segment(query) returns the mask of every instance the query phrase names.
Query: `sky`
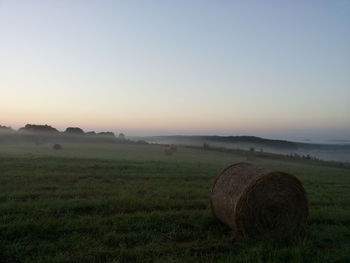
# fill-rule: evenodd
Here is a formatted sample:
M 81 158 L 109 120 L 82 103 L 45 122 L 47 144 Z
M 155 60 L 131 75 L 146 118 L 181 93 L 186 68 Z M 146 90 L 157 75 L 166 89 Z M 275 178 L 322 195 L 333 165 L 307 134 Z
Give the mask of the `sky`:
M 69 126 L 78 126 L 86 130 L 125 132 L 129 135 L 204 134 L 231 135 L 253 135 L 271 138 L 302 140 L 350 139 L 350 1 L 337 0 L 333 1 L 209 1 L 199 0 L 157 1 L 153 0 L 143 1 L 51 0 L 35 1 L 0 0 L 0 124 L 19 128 L 28 123 L 51 125 L 62 130 Z

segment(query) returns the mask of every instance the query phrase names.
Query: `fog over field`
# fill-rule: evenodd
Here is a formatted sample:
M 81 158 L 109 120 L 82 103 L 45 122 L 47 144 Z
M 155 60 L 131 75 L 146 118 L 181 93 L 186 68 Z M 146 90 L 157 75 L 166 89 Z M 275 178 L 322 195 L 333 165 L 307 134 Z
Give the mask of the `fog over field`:
M 212 148 L 236 149 L 258 152 L 272 153 L 284 155 L 329 161 L 344 162 L 350 162 L 350 143 L 337 141 L 327 143 L 314 143 L 296 142 L 284 140 L 276 140 L 268 139 L 252 136 L 177 136 L 179 135 L 167 136 L 127 137 L 122 133 L 116 136 L 114 132 L 109 131 L 101 132 L 90 131 L 86 132 L 82 129 L 78 127 L 69 127 L 62 131 L 48 125 L 38 125 L 28 124 L 17 130 L 11 128 L 6 126 L 0 126 L 0 144 L 10 144 L 33 143 L 37 145 L 43 144 L 64 143 L 129 143 L 171 144 Z
M 350 143 L 340 143 L 340 142 L 324 144 L 310 143 L 296 142 L 277 140 L 262 139 L 262 138 L 250 136 L 235 136 L 231 137 L 217 136 L 156 136 L 152 137 L 145 137 L 144 140 L 150 143 L 171 144 L 189 145 L 202 146 L 203 144 L 207 144 L 212 147 L 219 148 L 236 149 L 249 150 L 253 148 L 256 151 L 273 153 L 287 155 L 295 155 L 306 156 L 308 155 L 312 158 L 316 158 L 322 160 L 342 162 L 350 162 Z

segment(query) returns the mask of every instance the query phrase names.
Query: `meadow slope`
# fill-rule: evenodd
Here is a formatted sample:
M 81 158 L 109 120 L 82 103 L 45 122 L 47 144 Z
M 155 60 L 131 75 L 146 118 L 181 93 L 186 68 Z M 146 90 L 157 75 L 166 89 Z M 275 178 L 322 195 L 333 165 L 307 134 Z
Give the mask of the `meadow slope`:
M 295 174 L 302 180 L 307 191 L 310 205 L 309 227 L 304 238 L 280 242 L 276 241 L 250 242 L 237 239 L 229 228 L 218 221 L 211 215 L 209 207 L 209 191 L 214 177 L 226 166 L 236 162 L 247 161 L 245 155 L 182 147 L 172 156 L 164 156 L 164 146 L 153 145 L 103 144 L 63 145 L 63 151 L 53 151 L 50 145 L 0 145 L 0 262 L 189 262 L 312 262 L 337 263 L 350 262 L 350 169 L 325 165 L 309 161 L 282 160 L 265 158 L 250 161 L 262 166 Z

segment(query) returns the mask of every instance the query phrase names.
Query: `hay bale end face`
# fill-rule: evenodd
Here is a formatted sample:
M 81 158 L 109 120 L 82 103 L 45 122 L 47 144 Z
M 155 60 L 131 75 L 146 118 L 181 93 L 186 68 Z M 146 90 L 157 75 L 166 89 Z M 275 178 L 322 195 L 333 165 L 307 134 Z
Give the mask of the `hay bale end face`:
M 297 236 L 303 233 L 307 224 L 308 214 L 308 204 L 306 194 L 301 182 L 294 176 L 283 172 L 272 171 L 246 163 L 239 163 L 228 167 L 217 177 L 213 185 L 211 196 L 211 208 L 213 213 L 218 219 L 232 228 L 240 236 L 248 238 L 283 238 L 293 236 Z

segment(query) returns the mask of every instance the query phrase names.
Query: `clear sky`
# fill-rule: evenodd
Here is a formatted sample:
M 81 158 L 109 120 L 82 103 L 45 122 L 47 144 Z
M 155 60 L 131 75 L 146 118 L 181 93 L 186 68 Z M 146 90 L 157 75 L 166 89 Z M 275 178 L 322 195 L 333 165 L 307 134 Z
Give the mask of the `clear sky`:
M 325 1 L 205 1 L 201 0 L 167 1 L 124 1 L 54 0 L 32 1 L 0 0 L 0 124 L 17 128 L 27 123 L 46 124 L 62 129 L 68 126 L 78 126 L 86 130 L 103 130 L 122 131 L 128 134 L 204 134 L 239 135 L 244 134 L 279 138 L 350 139 L 350 1 Z

